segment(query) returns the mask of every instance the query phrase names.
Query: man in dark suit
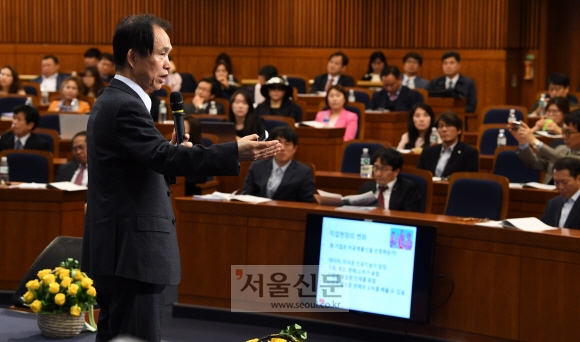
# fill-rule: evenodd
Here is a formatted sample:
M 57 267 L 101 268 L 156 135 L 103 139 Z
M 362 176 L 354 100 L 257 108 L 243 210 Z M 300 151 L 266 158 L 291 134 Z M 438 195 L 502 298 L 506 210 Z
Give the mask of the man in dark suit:
M 13 149 L 20 150 L 24 149 L 33 150 L 39 150 L 50 151 L 50 147 L 48 142 L 33 132 L 38 124 L 40 116 L 38 110 L 33 107 L 26 105 L 18 105 L 14 110 L 13 122 L 11 131 L 6 132 L 0 136 L 0 151 L 7 149 Z
M 271 133 L 271 138 L 279 140 L 283 148 L 270 160 L 256 161 L 251 165 L 244 183 L 243 194 L 251 195 L 270 198 L 274 200 L 279 200 L 303 202 L 314 202 L 314 186 L 312 170 L 309 166 L 294 160 L 293 157 L 297 149 L 298 136 L 294 129 L 288 126 L 281 126 L 273 129 Z
M 50 91 L 48 92 L 60 91 L 62 82 L 71 75 L 58 73 L 60 67 L 58 58 L 54 55 L 47 55 L 42 58 L 41 63 L 41 68 L 42 74 L 38 77 L 31 80 L 33 82 L 40 84 L 40 89 L 43 91 Z
M 410 180 L 398 176 L 403 164 L 403 157 L 401 153 L 392 148 L 383 148 L 375 151 L 371 157 L 371 162 L 373 165 L 373 175 L 375 180 L 366 182 L 361 185 L 359 189 L 359 195 L 371 191 L 377 196 L 377 206 L 384 209 L 405 211 L 420 212 L 421 204 L 421 196 L 417 184 Z
M 339 84 L 345 87 L 354 87 L 355 85 L 353 77 L 341 74 L 345 71 L 348 64 L 348 57 L 344 53 L 339 51 L 331 55 L 328 60 L 327 69 L 328 73 L 316 76 L 310 90 L 310 93 L 325 92 L 332 86 Z
M 462 130 L 462 120 L 453 112 L 448 111 L 440 114 L 436 120 L 435 125 L 438 129 L 442 144 L 433 145 L 423 150 L 418 163 L 417 168 L 431 171 L 437 177 L 448 177 L 455 172 L 478 172 L 479 154 L 476 149 L 460 141 Z
M 187 114 L 208 114 L 210 109 L 211 101 L 214 100 L 219 90 L 219 85 L 215 82 L 214 82 L 209 78 L 202 78 L 199 82 L 195 91 L 195 96 L 190 102 L 184 103 L 184 112 Z M 214 101 L 216 108 L 217 114 L 225 114 L 225 110 L 222 104 Z
M 166 31 L 172 26 L 151 14 L 126 17 L 116 27 L 113 38 L 113 48 L 117 73 L 92 109 L 87 127 L 88 166 L 90 175 L 83 244 L 82 267 L 94 280 L 100 311 L 96 341 L 108 341 L 119 335 L 125 334 L 149 341 L 160 341 L 162 312 L 165 286 L 179 284 L 181 276 L 180 259 L 171 199 L 170 182 L 175 176 L 200 175 L 239 175 L 239 160 L 255 160 L 270 157 L 281 148 L 277 141 L 259 142 L 256 135 L 244 137 L 236 142 L 214 145 L 208 148 L 185 141 L 177 147 L 175 136 L 168 142 L 155 127 L 149 111 L 150 100 L 144 89 L 160 89 L 168 76 L 169 64 L 168 56 L 172 48 Z
M 87 156 L 86 133 L 87 132 L 83 131 L 75 134 L 71 141 L 73 160 L 59 167 L 55 179 L 56 182 L 60 182 L 67 181 L 72 182 L 78 185 L 87 186 L 88 184 L 88 170 L 86 170 L 87 164 Z
M 475 84 L 472 79 L 459 74 L 460 66 L 460 54 L 454 51 L 448 51 L 442 55 L 442 63 L 444 76 L 439 77 L 432 80 L 427 90 L 454 90 L 456 94 L 467 99 L 465 110 L 466 113 L 474 113 L 477 105 L 477 94 Z
M 109 82 L 113 79 L 115 71 L 115 65 L 114 56 L 109 53 L 103 53 L 99 62 L 98 67 L 99 73 L 103 82 Z
M 386 66 L 381 73 L 381 79 L 383 83 L 383 89 L 381 91 L 374 93 L 371 102 L 371 109 L 385 109 L 391 111 L 409 111 L 415 104 L 424 102 L 423 95 L 416 91 L 412 90 L 407 87 L 402 85 L 402 80 L 400 72 L 396 66 Z
M 411 89 L 420 88 L 427 89 L 429 85 L 429 81 L 425 79 L 418 76 L 418 72 L 422 65 L 423 60 L 421 55 L 415 52 L 408 52 L 403 58 L 403 85 Z
M 580 229 L 580 201 L 577 200 L 580 196 L 580 160 L 573 157 L 564 157 L 556 161 L 553 168 L 554 183 L 560 195 L 548 201 L 544 212 L 541 219 L 545 224 L 555 227 L 566 228 Z

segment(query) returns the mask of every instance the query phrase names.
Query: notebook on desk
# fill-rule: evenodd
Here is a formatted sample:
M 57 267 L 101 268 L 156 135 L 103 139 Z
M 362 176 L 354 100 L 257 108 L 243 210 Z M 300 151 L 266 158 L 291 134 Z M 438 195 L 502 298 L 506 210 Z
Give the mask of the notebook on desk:
M 228 122 L 206 121 L 200 121 L 201 131 L 203 133 L 211 134 L 216 135 L 219 139 L 219 143 L 229 142 L 236 141 L 236 132 L 235 127 L 233 122 Z
M 61 139 L 71 139 L 76 133 L 87 130 L 89 115 L 75 114 L 59 114 L 60 136 Z

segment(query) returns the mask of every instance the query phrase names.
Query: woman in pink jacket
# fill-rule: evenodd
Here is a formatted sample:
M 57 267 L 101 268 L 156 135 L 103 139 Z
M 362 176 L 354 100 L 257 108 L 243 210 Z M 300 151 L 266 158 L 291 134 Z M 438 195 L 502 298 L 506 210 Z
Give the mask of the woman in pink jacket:
M 355 139 L 358 128 L 358 117 L 355 113 L 348 111 L 344 108 L 347 102 L 347 93 L 341 85 L 336 85 L 329 88 L 325 100 L 329 109 L 317 113 L 316 118 L 317 122 L 327 123 L 328 127 L 333 127 L 340 128 L 345 127 L 345 133 L 343 137 L 344 142 Z

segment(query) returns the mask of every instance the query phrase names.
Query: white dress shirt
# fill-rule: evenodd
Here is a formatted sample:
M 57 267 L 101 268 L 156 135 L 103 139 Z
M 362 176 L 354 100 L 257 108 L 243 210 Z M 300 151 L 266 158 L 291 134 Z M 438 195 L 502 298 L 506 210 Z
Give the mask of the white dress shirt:
M 392 190 L 397 180 L 397 178 L 394 179 L 394 180 L 386 184 L 387 188 L 383 193 L 383 197 L 385 208 L 383 209 L 391 209 L 389 208 L 391 193 L 392 195 Z M 376 184 L 377 190 L 375 193 L 375 196 L 378 200 L 379 192 L 379 185 L 378 183 Z
M 450 89 L 454 89 L 459 77 L 459 74 L 456 75 L 456 76 L 450 79 L 451 78 L 447 77 L 445 79 L 445 87 L 446 89 L 450 88 L 448 86 L 449 82 L 451 82 L 451 86 Z
M 58 73 L 56 73 L 48 77 L 42 76 L 42 80 L 40 86 L 41 91 L 47 91 L 51 92 L 58 91 L 57 86 L 57 79 Z
M 136 83 L 132 80 L 126 77 L 116 74 L 114 78 L 124 83 L 136 92 L 142 100 L 146 107 L 150 113 L 151 109 L 152 104 L 151 99 L 147 93 Z
M 443 145 L 442 146 L 441 154 L 438 160 L 438 162 L 435 171 L 435 177 L 441 177 L 448 161 L 450 158 L 457 143 L 457 142 L 447 148 Z

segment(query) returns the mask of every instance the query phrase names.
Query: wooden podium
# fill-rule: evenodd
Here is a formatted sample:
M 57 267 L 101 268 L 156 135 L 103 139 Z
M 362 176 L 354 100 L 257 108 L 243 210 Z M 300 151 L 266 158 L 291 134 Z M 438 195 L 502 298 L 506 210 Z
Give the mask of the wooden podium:
M 316 170 L 335 171 L 339 171 L 342 158 L 343 148 L 343 139 L 345 128 L 329 128 L 319 129 L 300 126 L 296 130 L 299 137 L 298 144 L 298 148 L 295 155 L 295 159 L 302 162 L 309 162 L 315 165 Z
M 298 94 L 298 100 L 306 102 L 306 113 L 303 113 L 303 120 L 305 121 L 310 120 L 314 120 L 317 112 L 319 111 L 319 107 L 320 103 L 325 101 L 325 97 L 323 96 L 311 94 Z
M 365 139 L 369 140 L 388 141 L 392 146 L 396 147 L 402 136 L 407 130 L 408 112 L 390 112 L 380 113 L 372 111 L 367 111 L 365 117 Z

